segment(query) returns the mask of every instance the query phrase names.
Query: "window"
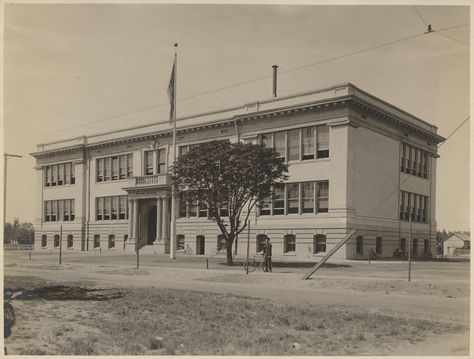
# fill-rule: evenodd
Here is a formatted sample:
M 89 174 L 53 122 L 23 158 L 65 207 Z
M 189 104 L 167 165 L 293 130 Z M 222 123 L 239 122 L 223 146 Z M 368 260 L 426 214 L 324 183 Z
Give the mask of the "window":
M 59 221 L 63 221 L 64 219 L 63 215 L 64 215 L 63 207 L 64 203 L 65 202 L 61 200 L 59 201 L 58 202 L 58 215 L 57 220 Z
M 418 254 L 418 241 L 415 237 L 413 240 L 412 247 L 412 252 L 413 256 L 417 256 Z
M 57 213 L 58 201 L 51 201 L 51 221 L 53 222 L 57 221 Z
M 217 237 L 217 249 L 218 251 L 227 249 L 226 248 L 226 242 L 225 238 L 223 234 L 219 234 Z
M 179 234 L 176 236 L 177 240 L 177 250 L 184 250 L 185 248 L 185 236 L 183 234 Z
M 111 179 L 111 158 L 109 157 L 104 159 L 104 181 L 110 181 Z
M 197 204 L 197 200 L 194 200 L 190 203 L 189 208 L 189 217 L 196 217 L 197 215 L 197 210 L 198 206 Z
M 273 210 L 273 215 L 284 215 L 285 213 L 285 198 L 284 194 L 285 190 L 284 189 L 284 185 L 276 185 L 274 188 Z
M 58 234 L 57 234 L 55 235 L 54 236 L 54 247 L 59 247 L 60 245 L 60 238 Z
M 327 252 L 326 251 L 326 235 L 321 234 L 315 235 L 314 234 L 313 241 L 313 252 L 314 254 Z
M 75 217 L 75 204 L 74 200 L 69 200 L 70 204 L 70 221 L 74 221 Z
M 189 147 L 187 146 L 180 146 L 178 150 L 178 155 L 179 157 L 184 155 L 188 153 L 189 151 Z
M 108 241 L 108 247 L 109 249 L 114 248 L 115 248 L 115 235 L 111 234 L 110 236 L 109 234 Z
M 183 218 L 186 217 L 187 217 L 187 202 L 186 193 L 182 192 L 179 195 L 179 217 Z
M 309 127 L 307 128 L 303 128 L 302 131 L 302 160 L 307 160 L 316 158 L 315 157 L 315 142 L 314 144 L 315 138 L 314 127 Z
M 208 217 L 208 212 L 207 205 L 203 202 L 199 202 L 199 217 Z
M 329 189 L 329 185 L 328 181 L 320 181 L 322 182 L 317 182 L 317 212 L 319 213 L 324 212 L 328 212 L 328 207 Z
M 271 213 L 271 195 L 269 196 L 267 196 L 264 200 L 260 202 L 259 214 L 262 215 L 270 215 Z
M 58 175 L 57 184 L 58 186 L 62 186 L 63 184 L 64 170 L 64 166 L 63 164 L 59 164 L 58 167 Z
M 405 256 L 406 254 L 406 240 L 405 238 L 401 238 L 400 241 L 400 247 L 402 254 L 402 256 Z
M 299 213 L 299 184 L 297 183 L 291 183 L 287 184 L 287 205 L 288 203 L 287 213 L 291 214 L 292 213 Z
M 356 241 L 356 254 L 359 255 L 363 255 L 363 236 L 357 236 Z
M 222 217 L 228 217 L 228 204 L 229 203 L 225 202 L 221 204 L 219 210 L 219 216 Z
M 427 256 L 431 255 L 430 254 L 430 244 L 428 239 L 425 239 L 424 242 L 424 254 Z
M 326 126 L 318 126 L 317 129 L 317 158 L 328 158 L 329 156 L 329 127 L 325 125 Z
M 72 248 L 73 246 L 73 235 L 68 235 L 67 238 L 67 246 L 68 248 Z
M 126 154 L 124 155 L 114 156 L 110 157 L 100 158 L 96 160 L 96 182 L 113 181 L 133 177 L 133 154 Z
M 264 234 L 258 234 L 256 237 L 256 251 L 257 253 L 263 251 L 266 241 L 266 235 Z
M 98 235 L 94 235 L 94 248 L 96 248 L 100 247 L 100 235 L 96 234 Z
M 406 144 L 402 144 L 401 159 L 401 171 L 410 174 L 423 178 L 427 178 L 427 173 L 428 159 L 429 153 L 423 150 Z
M 45 187 L 49 187 L 51 184 L 51 168 L 52 167 L 48 166 L 44 168 L 45 178 Z
M 153 169 L 153 151 L 145 151 L 144 154 L 144 174 L 147 175 L 152 175 L 154 170 Z
M 157 167 L 157 174 L 164 174 L 166 171 L 166 153 L 165 149 L 159 149 L 157 153 L 157 158 L 158 162 Z
M 96 197 L 96 220 L 119 220 L 128 219 L 128 201 L 127 196 L 111 196 L 107 197 Z
M 70 180 L 71 184 L 75 184 L 75 165 L 71 163 L 71 178 Z
M 289 130 L 288 133 L 288 159 L 289 161 L 296 160 L 300 160 L 300 129 L 297 129 L 293 130 Z
M 43 234 L 41 237 L 41 246 L 43 247 L 47 247 L 47 235 Z
M 45 222 L 47 222 L 51 221 L 51 201 L 47 201 L 44 203 L 45 211 Z
M 266 134 L 260 135 L 260 143 L 265 146 L 268 147 L 272 147 L 272 137 L 273 137 L 271 133 L 270 134 Z
M 280 154 L 280 157 L 283 157 L 284 161 L 286 158 L 286 131 L 280 131 L 282 132 L 278 132 L 274 133 L 274 147 L 276 151 L 276 152 Z
M 377 255 L 382 255 L 382 238 L 381 236 L 377 236 L 376 239 L 376 249 L 375 251 Z
M 428 197 L 421 195 L 404 191 L 400 191 L 400 220 L 409 221 L 411 216 L 411 220 L 415 222 L 425 223 L 427 222 L 426 211 L 428 203 Z
M 57 166 L 51 166 L 51 186 L 56 186 L 57 183 L 56 182 L 57 170 Z
M 112 180 L 117 180 L 119 177 L 119 157 L 115 156 L 111 158 L 111 174 Z
M 284 253 L 293 252 L 295 252 L 296 244 L 296 239 L 295 235 L 289 234 L 288 234 L 284 236 Z
M 314 213 L 314 182 L 305 182 L 303 183 L 302 184 L 302 213 Z

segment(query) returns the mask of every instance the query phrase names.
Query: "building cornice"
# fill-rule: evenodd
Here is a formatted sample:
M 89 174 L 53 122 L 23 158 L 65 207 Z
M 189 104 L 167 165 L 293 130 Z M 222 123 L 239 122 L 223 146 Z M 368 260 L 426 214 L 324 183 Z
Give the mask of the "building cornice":
M 270 99 L 252 104 L 185 117 L 178 120 L 197 119 L 212 115 L 219 118 L 194 125 L 189 125 L 177 128 L 177 135 L 214 128 L 233 126 L 240 122 L 252 121 L 260 119 L 277 118 L 292 115 L 324 111 L 339 108 L 344 105 L 362 109 L 390 122 L 394 125 L 428 138 L 433 142 L 440 143 L 446 139 L 436 133 L 436 126 L 430 124 L 380 99 L 361 90 L 350 83 L 279 98 Z M 82 144 L 34 152 L 30 154 L 37 158 L 55 154 L 78 151 L 84 148 L 90 149 L 145 140 L 155 140 L 160 137 L 172 136 L 171 124 L 168 128 L 138 134 L 106 139 L 93 143 L 88 143 L 88 138 L 82 137 Z M 262 109 L 262 107 L 281 103 L 289 102 L 291 103 L 284 106 Z M 255 107 L 256 111 L 237 114 L 230 113 L 244 109 L 248 110 Z M 141 126 L 124 130 L 117 130 L 117 132 L 131 131 L 151 126 Z M 314 99 L 315 94 L 320 95 L 325 92 L 329 94 L 326 98 Z M 90 137 L 112 135 L 113 131 L 108 133 L 95 135 Z M 290 102 L 300 98 L 304 102 L 296 104 Z M 51 144 L 60 144 L 59 140 Z

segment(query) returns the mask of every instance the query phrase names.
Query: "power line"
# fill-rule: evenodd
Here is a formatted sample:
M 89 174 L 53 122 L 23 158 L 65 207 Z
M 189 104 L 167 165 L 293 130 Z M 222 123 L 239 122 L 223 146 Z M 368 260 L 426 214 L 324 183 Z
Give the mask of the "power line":
M 457 132 L 470 118 L 470 116 L 467 116 L 467 118 L 463 120 L 463 122 L 459 125 L 456 128 L 447 138 L 446 136 L 446 140 L 442 143 L 438 145 L 438 149 L 449 140 L 449 138 Z
M 424 24 L 426 28 L 428 25 L 422 16 L 419 11 L 416 7 L 417 6 L 413 5 L 413 8 L 416 12 L 419 17 Z
M 455 38 L 449 35 L 445 34 L 441 32 L 435 32 L 435 34 L 445 37 L 452 40 L 460 43 L 464 45 L 469 46 L 469 43 L 467 43 L 461 40 Z
M 366 48 L 330 58 L 297 67 L 280 72 L 280 74 L 284 74 L 296 71 L 326 63 L 338 60 L 365 52 L 375 50 L 384 47 L 407 41 L 426 35 L 425 33 L 415 35 Z M 127 113 L 115 115 L 98 120 L 91 121 L 78 125 L 41 134 L 24 138 L 15 142 L 20 142 L 31 139 L 40 137 L 54 133 L 64 132 L 65 131 L 78 128 L 127 116 L 161 107 L 170 104 L 167 102 L 132 111 Z M 270 78 L 273 76 L 271 75 L 264 76 L 244 81 L 218 88 L 210 90 L 178 99 L 177 102 L 180 102 L 195 98 L 209 94 L 214 93 L 248 84 Z M 470 24 L 462 24 L 438 30 L 438 32 L 467 26 Z

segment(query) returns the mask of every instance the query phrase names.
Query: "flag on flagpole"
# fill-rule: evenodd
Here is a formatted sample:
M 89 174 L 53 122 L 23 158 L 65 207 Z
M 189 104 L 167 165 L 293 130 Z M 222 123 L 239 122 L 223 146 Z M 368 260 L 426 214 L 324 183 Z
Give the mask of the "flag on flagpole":
M 168 90 L 168 94 L 170 102 L 170 122 L 173 122 L 174 118 L 175 106 L 175 78 L 176 58 L 173 63 L 173 66 L 169 83 Z

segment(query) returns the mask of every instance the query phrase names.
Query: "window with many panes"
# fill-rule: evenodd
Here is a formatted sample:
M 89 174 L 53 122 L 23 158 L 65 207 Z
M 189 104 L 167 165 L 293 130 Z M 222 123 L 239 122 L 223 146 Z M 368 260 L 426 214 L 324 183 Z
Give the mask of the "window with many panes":
M 399 216 L 400 220 L 409 221 L 410 217 L 413 222 L 427 223 L 427 216 L 428 196 L 418 194 L 404 191 L 400 191 L 400 211 Z
M 427 178 L 428 172 L 429 152 L 423 150 L 407 144 L 402 143 L 401 148 L 401 156 L 400 167 L 401 171 L 409 174 L 424 178 Z
M 324 212 L 328 212 L 329 189 L 329 182 L 327 181 L 319 181 L 321 182 L 317 182 L 317 212 L 319 213 Z
M 284 253 L 295 252 L 296 248 L 296 239 L 295 235 L 291 234 L 288 234 L 284 236 Z
M 286 161 L 307 160 L 318 158 L 329 158 L 329 127 L 326 125 L 321 125 L 319 126 L 313 126 L 270 133 L 263 134 L 259 135 L 259 142 L 268 147 L 273 147 Z
M 47 187 L 62 186 L 66 185 L 75 184 L 74 165 L 71 161 L 67 163 L 64 163 L 53 165 L 43 167 L 43 172 L 44 186 Z
M 286 189 L 287 197 L 287 212 L 288 214 L 295 213 L 299 213 L 299 183 L 289 183 L 286 185 L 287 191 Z
M 322 234 L 318 234 L 313 236 L 313 252 L 314 254 L 321 253 L 325 253 L 326 251 L 326 235 Z
M 185 236 L 183 234 L 179 234 L 176 236 L 177 240 L 177 250 L 184 250 L 185 248 Z
M 96 197 L 96 221 L 109 220 L 119 220 L 128 219 L 129 214 L 128 209 L 128 200 L 126 195 L 121 196 Z
M 285 185 L 276 185 L 273 190 L 273 215 L 284 215 L 285 213 Z
M 114 181 L 133 177 L 133 154 L 125 154 L 116 156 L 100 158 L 96 159 L 96 182 Z
M 153 161 L 153 151 L 145 151 L 144 154 L 144 174 L 147 175 L 153 175 L 154 170 Z
M 43 247 L 47 247 L 47 235 L 43 234 L 41 237 L 41 246 Z
M 44 201 L 44 221 L 47 222 L 72 221 L 74 221 L 75 216 L 74 215 L 74 199 L 66 199 L 62 200 L 58 200 Z

